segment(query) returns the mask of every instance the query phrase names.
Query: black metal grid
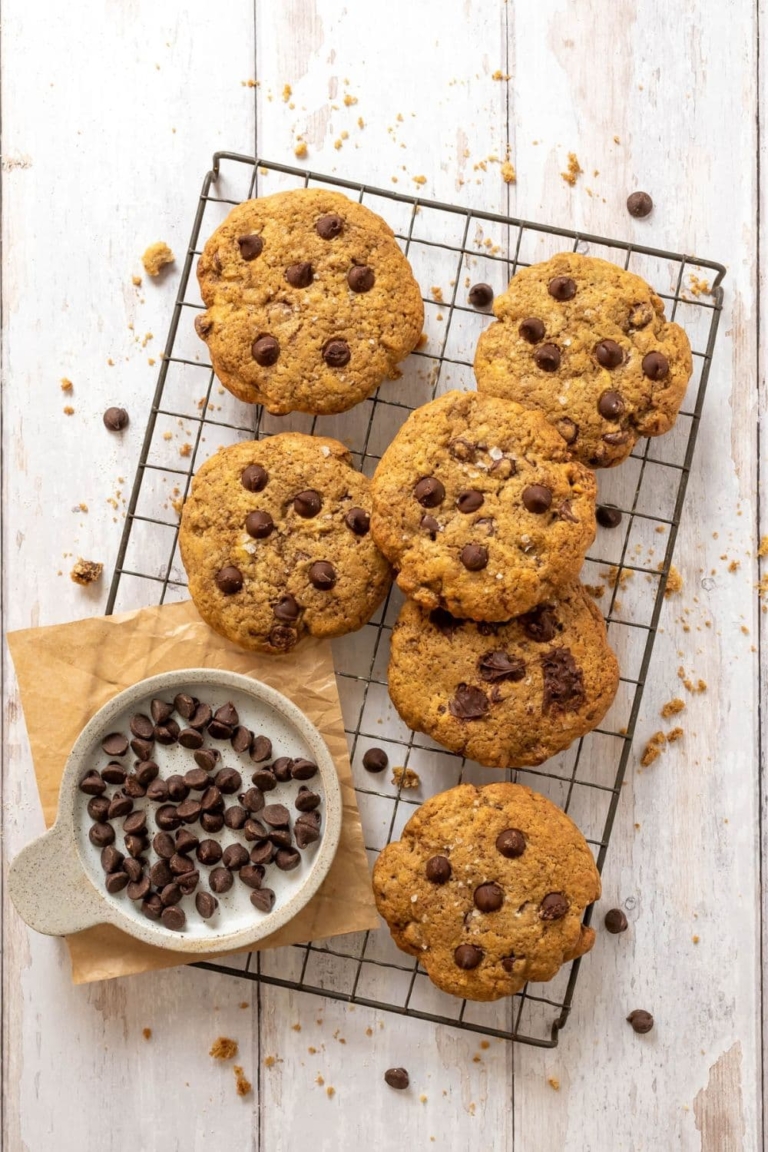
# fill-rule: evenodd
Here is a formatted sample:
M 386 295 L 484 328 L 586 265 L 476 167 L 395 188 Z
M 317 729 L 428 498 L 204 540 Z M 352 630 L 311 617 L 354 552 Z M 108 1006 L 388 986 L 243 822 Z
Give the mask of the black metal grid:
M 426 200 L 231 153 L 217 153 L 204 179 L 108 599 L 107 612 L 185 597 L 186 584 L 177 549 L 178 509 L 198 465 L 221 444 L 292 428 L 334 435 L 348 444 L 359 467 L 370 474 L 388 441 L 411 410 L 449 388 L 473 388 L 471 364 L 476 337 L 489 319 L 466 304 L 468 283 L 487 280 L 499 293 L 517 269 L 567 248 L 612 259 L 648 279 L 667 302 L 668 313 L 686 327 L 693 347 L 694 373 L 676 428 L 665 437 L 640 442 L 623 466 L 599 473 L 600 500 L 616 504 L 625 513 L 620 530 L 600 531 L 582 576 L 585 583 L 602 585 L 610 638 L 623 671 L 617 700 L 600 728 L 539 768 L 505 773 L 508 779 L 523 779 L 558 803 L 579 823 L 602 869 L 630 751 L 662 605 L 698 430 L 722 302 L 723 266 L 711 261 Z M 236 203 L 266 191 L 305 186 L 340 188 L 388 219 L 404 247 L 425 295 L 427 343 L 406 361 L 402 378 L 343 416 L 277 418 L 233 399 L 219 385 L 193 328 L 194 311 L 203 308 L 192 272 L 201 244 Z M 202 965 L 208 969 L 506 1039 L 552 1048 L 569 1014 L 580 962 L 567 966 L 550 984 L 525 989 L 509 1001 L 487 1005 L 459 1001 L 436 990 L 416 963 L 397 951 L 386 932 L 364 933 Z M 397 834 L 416 804 L 461 780 L 486 781 L 499 776 L 446 752 L 426 737 L 407 731 L 391 708 L 386 691 L 386 652 L 401 598 L 395 589 L 372 622 L 359 632 L 334 643 L 337 675 L 366 842 L 371 858 Z M 387 747 L 391 762 L 416 769 L 422 782 L 414 795 L 360 769 L 363 751 L 373 744 Z M 150 562 L 163 536 L 161 563 Z M 186 439 L 180 455 L 179 428 Z

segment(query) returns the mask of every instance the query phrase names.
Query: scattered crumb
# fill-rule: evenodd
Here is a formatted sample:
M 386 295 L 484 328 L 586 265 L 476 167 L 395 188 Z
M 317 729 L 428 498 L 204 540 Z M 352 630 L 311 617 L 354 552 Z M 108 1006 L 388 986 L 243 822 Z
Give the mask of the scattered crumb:
M 173 263 L 175 259 L 174 255 L 168 245 L 163 242 L 156 242 L 147 248 L 142 257 L 142 262 L 147 274 L 153 277 L 157 277 L 164 266 Z
M 360 116 L 357 121 L 358 126 L 361 130 L 365 127 L 365 123 L 363 118 Z
M 185 458 L 191 456 L 192 447 L 191 443 L 186 442 L 180 446 L 179 451 L 179 455 Z
M 63 413 L 69 416 L 75 414 L 75 410 L 72 406 L 68 405 L 63 408 Z
M 662 731 L 657 731 L 649 740 L 645 748 L 641 758 L 641 765 L 646 768 L 655 761 L 660 755 L 667 738 Z
M 430 290 L 433 298 L 436 302 L 440 303 L 444 303 L 442 289 L 438 286 L 432 286 Z
M 672 563 L 670 567 L 664 595 L 667 598 L 679 592 L 683 587 L 683 577 Z M 663 570 L 663 564 L 659 564 L 657 568 L 659 571 Z
M 108 358 L 107 361 L 108 366 L 114 366 L 115 361 L 111 358 Z
M 555 1077 L 549 1077 L 547 1082 L 552 1089 L 559 1091 L 560 1087 L 559 1079 Z
M 617 144 L 619 144 L 620 143 L 620 139 L 618 135 L 614 135 L 613 138 L 613 142 Z
M 103 563 L 78 558 L 70 573 L 70 577 L 72 581 L 82 586 L 86 586 L 98 581 L 101 577 L 103 570 Z
M 241 85 L 250 88 L 254 88 L 260 86 L 260 82 L 253 79 L 246 79 L 248 80 L 241 81 Z
M 334 148 L 339 151 L 342 147 L 342 140 L 338 137 L 334 142 Z
M 142 285 L 142 277 L 137 275 L 132 275 L 132 281 L 133 285 L 138 287 Z
M 768 556 L 768 534 L 761 537 L 757 553 L 758 558 L 763 558 Z
M 88 505 L 83 502 L 80 502 L 76 509 L 83 513 L 88 513 L 89 510 Z
M 250 1006 L 248 1001 L 240 1002 L 239 1007 L 241 1009 L 246 1009 Z
M 142 1034 L 145 1040 L 151 1040 L 152 1032 L 151 1028 L 146 1027 L 142 1030 Z
M 141 342 L 141 346 L 142 348 L 146 347 L 147 343 L 154 338 L 152 332 L 147 332 L 144 336 Z
M 373 1035 L 373 1030 L 371 1027 L 367 1027 L 365 1031 L 365 1034 L 369 1037 Z
M 317 1053 L 317 1049 L 313 1046 L 309 1046 L 307 1050 L 309 1054 L 313 1055 Z
M 729 573 L 735 573 L 739 570 L 741 561 L 734 559 L 729 563 L 728 570 Z
M 700 693 L 707 690 L 707 684 L 703 679 L 699 678 L 697 682 L 695 683 L 687 676 L 683 667 L 682 666 L 678 668 L 678 676 L 682 681 L 685 687 L 690 691 L 694 693 Z
M 306 157 L 308 151 L 306 142 L 303 140 L 299 140 L 294 147 L 294 155 L 298 158 L 302 158 Z
M 425 176 L 421 175 L 413 176 L 413 182 L 419 185 L 425 185 L 427 181 Z
M 660 715 L 665 719 L 677 714 L 685 709 L 685 702 L 677 696 L 669 701 L 661 707 Z
M 67 393 L 72 391 L 73 387 L 72 381 L 67 378 L 61 378 L 60 386 L 62 391 Z
M 296 1031 L 297 1032 L 301 1032 L 302 1028 L 301 1024 L 298 1022 L 293 1025 L 292 1026 L 292 1030 Z
M 428 1098 L 426 1095 L 422 1094 L 419 1098 L 421 1103 L 424 1104 L 427 1102 Z
M 693 944 L 697 944 L 701 941 L 699 936 L 694 934 L 692 937 L 692 940 Z
M 233 1070 L 236 1082 L 236 1091 L 238 1096 L 243 1097 L 247 1096 L 251 1091 L 252 1087 L 251 1082 L 245 1077 L 241 1066 L 234 1066 Z
M 283 101 L 287 103 L 289 101 L 292 94 L 292 89 L 290 85 L 286 83 L 283 88 L 282 93 L 282 97 Z
M 486 1040 L 482 1040 L 479 1045 L 481 1049 L 486 1050 L 490 1047 L 490 1042 Z
M 669 731 L 667 735 L 667 740 L 670 744 L 676 742 L 682 738 L 684 734 L 683 728 L 678 726 Z
M 155 358 L 151 357 L 149 357 L 147 362 L 149 366 L 154 366 L 156 362 Z
M 333 1086 L 328 1086 L 326 1089 L 326 1094 L 328 1098 L 333 1098 L 336 1090 Z
M 163 433 L 163 439 L 166 441 L 170 441 L 173 437 L 173 433 L 169 431 L 167 431 Z
M 509 160 L 505 160 L 502 164 L 500 169 L 502 177 L 505 183 L 510 184 L 516 184 L 516 170 L 513 164 Z
M 352 106 L 358 103 L 358 98 L 354 97 L 349 94 L 345 94 L 343 99 L 343 103 L 348 107 Z
M 420 778 L 413 769 L 405 767 L 394 767 L 391 782 L 394 785 L 404 789 L 411 789 L 419 787 L 421 783 Z
M 473 1055 L 472 1060 L 474 1063 L 478 1063 L 482 1062 L 482 1057 L 477 1053 Z
M 583 171 L 579 163 L 575 153 L 571 152 L 568 155 L 568 163 L 567 170 L 561 173 L 562 179 L 571 186 L 575 185 L 579 176 Z
M 585 588 L 589 595 L 596 599 L 600 599 L 605 593 L 605 585 L 585 585 Z
M 316 1084 L 320 1085 L 318 1086 L 323 1086 L 325 1082 L 324 1077 L 320 1074 L 318 1074 L 315 1080 Z
M 510 79 L 510 75 L 502 72 L 502 71 L 497 69 L 492 75 L 491 79 L 495 81 L 506 81 Z
M 756 586 L 760 597 L 763 598 L 768 595 L 768 574 L 765 574 L 760 580 Z
M 238 1052 L 238 1045 L 236 1041 L 225 1037 L 218 1037 L 214 1042 L 209 1052 L 210 1056 L 216 1059 L 223 1060 L 228 1060 L 234 1058 Z
M 693 295 L 697 297 L 704 295 L 711 295 L 711 291 L 709 281 L 701 279 L 693 273 L 689 274 L 690 286 L 690 290 Z
M 428 339 L 428 335 L 424 332 L 422 332 L 415 346 L 415 350 L 418 350 L 426 346 Z M 768 540 L 768 536 L 766 539 Z
M 631 579 L 633 575 L 632 569 L 622 568 L 612 565 L 609 570 L 600 573 L 600 575 L 606 579 L 610 587 L 615 588 L 618 584 L 618 587 L 623 588 L 627 581 Z
M 277 1062 L 277 1057 L 270 1055 L 265 1058 L 263 1062 L 265 1067 L 269 1068 L 273 1067 Z

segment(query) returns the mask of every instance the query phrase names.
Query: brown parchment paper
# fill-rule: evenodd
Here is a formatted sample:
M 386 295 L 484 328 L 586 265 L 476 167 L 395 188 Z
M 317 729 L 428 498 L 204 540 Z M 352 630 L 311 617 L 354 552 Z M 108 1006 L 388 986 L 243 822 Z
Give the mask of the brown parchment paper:
M 263 681 L 294 701 L 322 733 L 336 764 L 342 791 L 343 817 L 340 844 L 329 874 L 313 899 L 291 922 L 256 946 L 261 950 L 371 928 L 378 926 L 329 643 L 309 637 L 289 656 L 267 656 L 241 650 L 209 629 L 189 601 L 105 617 L 97 617 L 68 624 L 14 632 L 7 637 L 19 684 L 39 792 L 47 827 L 55 820 L 60 781 L 69 752 L 86 721 L 113 696 L 142 679 L 169 670 L 199 667 L 228 669 Z M 193 957 L 148 945 L 107 924 L 65 938 L 71 955 L 73 983 L 79 984 L 209 959 L 221 959 L 221 955 Z

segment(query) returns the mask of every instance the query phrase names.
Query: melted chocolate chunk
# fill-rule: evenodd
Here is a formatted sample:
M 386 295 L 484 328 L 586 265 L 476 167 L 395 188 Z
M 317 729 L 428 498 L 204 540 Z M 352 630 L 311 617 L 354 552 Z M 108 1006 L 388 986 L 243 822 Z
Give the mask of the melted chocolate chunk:
M 444 636 L 451 637 L 455 632 L 459 628 L 463 625 L 464 621 L 451 615 L 447 610 L 440 608 L 436 608 L 430 612 L 430 623 L 440 631 Z
M 566 648 L 552 648 L 540 658 L 544 679 L 543 712 L 568 712 L 577 711 L 584 701 L 585 694 L 582 670 L 576 663 L 570 650 Z
M 558 622 L 553 605 L 543 604 L 520 616 L 518 620 L 528 637 L 539 643 L 546 643 L 552 640 L 556 634 Z
M 456 718 L 462 720 L 473 720 L 482 718 L 489 711 L 489 702 L 487 697 L 481 689 L 461 682 L 457 687 L 455 695 L 449 703 L 449 712 Z
M 508 680 L 517 681 L 522 679 L 525 674 L 525 662 L 520 658 L 511 656 L 507 653 L 502 651 L 490 651 L 478 659 L 478 670 L 482 679 L 490 683 Z

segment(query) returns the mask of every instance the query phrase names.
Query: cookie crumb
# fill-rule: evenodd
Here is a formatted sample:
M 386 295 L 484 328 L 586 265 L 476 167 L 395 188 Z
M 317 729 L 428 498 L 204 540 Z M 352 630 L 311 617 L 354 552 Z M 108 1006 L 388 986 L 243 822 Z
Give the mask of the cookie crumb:
M 209 1052 L 210 1056 L 216 1059 L 223 1060 L 228 1060 L 234 1058 L 238 1052 L 238 1043 L 230 1038 L 222 1037 L 218 1037 L 214 1042 Z
M 414 350 L 418 350 L 426 346 L 428 342 L 428 336 L 426 332 L 422 332 L 418 339 Z
M 413 769 L 405 767 L 394 767 L 391 782 L 394 785 L 403 789 L 413 789 L 419 787 L 421 783 L 420 777 Z
M 648 741 L 641 757 L 641 765 L 646 768 L 655 761 L 660 755 L 667 740 L 665 734 L 661 731 L 657 731 Z
M 502 72 L 502 71 L 498 69 L 492 74 L 491 79 L 495 81 L 506 81 L 510 79 L 510 75 Z
M 613 141 L 616 145 L 620 143 L 620 139 L 618 135 L 614 135 L 613 137 Z
M 292 1030 L 296 1031 L 297 1032 L 301 1032 L 302 1028 L 301 1024 L 298 1022 L 292 1025 Z
M 358 103 L 358 98 L 350 95 L 348 93 L 344 95 L 343 102 L 345 106 L 350 107 Z
M 251 1091 L 252 1087 L 251 1083 L 245 1076 L 242 1067 L 238 1065 L 233 1067 L 236 1083 L 236 1091 L 238 1096 L 243 1097 L 247 1096 Z
M 103 563 L 78 558 L 70 573 L 70 577 L 73 582 L 82 586 L 86 586 L 96 582 L 101 578 L 103 570 Z
M 307 1050 L 309 1054 L 313 1055 L 317 1053 L 317 1049 L 313 1046 L 308 1046 Z
M 335 1088 L 332 1086 L 328 1086 L 326 1089 L 326 1094 L 329 1099 L 335 1095 Z
M 362 130 L 365 126 L 365 122 L 361 115 L 357 121 L 358 127 Z
M 428 1098 L 425 1094 L 421 1094 L 419 1098 L 421 1103 L 424 1104 L 427 1102 Z
M 740 566 L 740 561 L 736 559 L 732 559 L 728 566 L 728 573 L 735 573 L 739 570 Z
M 65 377 L 66 378 L 61 378 L 60 386 L 62 391 L 68 393 L 72 391 L 73 387 L 72 381 Z
M 143 1038 L 147 1041 L 151 1039 L 152 1033 L 152 1028 L 145 1027 L 142 1031 Z
M 419 185 L 425 185 L 427 181 L 424 175 L 413 176 L 413 182 Z
M 697 945 L 700 941 L 700 937 L 697 935 L 695 933 L 692 937 L 692 943 Z
M 265 1058 L 263 1062 L 265 1067 L 270 1068 L 276 1065 L 278 1059 L 274 1056 L 270 1055 Z
M 665 719 L 682 712 L 685 708 L 685 703 L 681 698 L 675 697 L 662 706 L 659 714 Z
M 318 1074 L 315 1080 L 316 1084 L 320 1085 L 318 1086 L 322 1086 L 325 1084 L 324 1077 L 320 1074 Z
M 672 743 L 676 742 L 682 738 L 684 734 L 684 729 L 679 726 L 674 728 L 667 733 L 667 739 L 668 743 Z
M 132 284 L 138 287 L 142 285 L 142 277 L 133 274 L 132 279 Z
M 549 1077 L 547 1081 L 550 1087 L 554 1090 L 559 1091 L 560 1087 L 560 1083 L 558 1078 L 554 1077 Z
M 239 1005 L 240 1010 L 241 1009 L 246 1009 L 250 1006 L 248 1001 L 241 1001 Z
M 71 406 L 67 405 L 63 409 L 64 414 L 70 416 L 75 413 L 75 409 Z
M 701 279 L 692 272 L 689 276 L 689 285 L 691 293 L 696 297 L 703 295 L 711 295 L 711 290 L 709 281 Z
M 142 257 L 142 263 L 147 274 L 153 277 L 157 277 L 160 273 L 163 267 L 176 261 L 174 255 L 168 245 L 163 242 L 156 242 L 148 247 L 145 251 Z
M 290 84 L 286 83 L 283 88 L 282 93 L 282 97 L 283 101 L 287 103 L 292 95 L 292 89 Z
M 763 558 L 768 556 L 768 535 L 761 536 L 757 553 L 758 558 Z
M 622 588 L 633 577 L 633 570 L 612 565 L 609 570 L 601 572 L 600 575 L 606 579 L 611 588 L 617 587 Z
M 334 148 L 339 151 L 342 147 L 342 140 L 338 137 L 334 142 Z
M 180 446 L 179 451 L 179 455 L 185 458 L 190 456 L 192 451 L 192 446 L 190 442 L 186 442 Z
M 599 584 L 601 585 L 584 585 L 585 589 L 589 595 L 596 599 L 600 599 L 604 595 L 606 590 L 605 585 Z
M 510 184 L 516 184 L 517 180 L 515 167 L 509 160 L 505 160 L 502 164 L 500 169 L 502 177 L 505 183 Z
M 583 171 L 575 153 L 569 151 L 568 158 L 568 163 L 567 170 L 561 173 L 561 177 L 566 183 L 572 187 L 576 184 L 578 177 Z
M 438 286 L 432 286 L 430 290 L 433 298 L 436 302 L 440 303 L 444 303 L 442 289 Z
M 664 596 L 667 598 L 681 591 L 683 587 L 683 579 L 680 573 L 672 563 L 670 566 Z M 657 566 L 657 571 L 663 571 L 663 563 Z

